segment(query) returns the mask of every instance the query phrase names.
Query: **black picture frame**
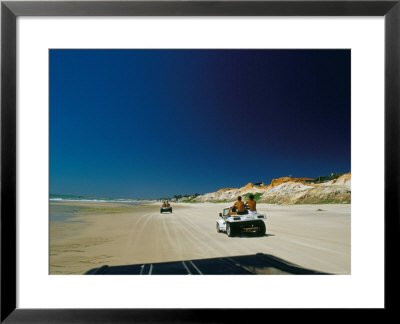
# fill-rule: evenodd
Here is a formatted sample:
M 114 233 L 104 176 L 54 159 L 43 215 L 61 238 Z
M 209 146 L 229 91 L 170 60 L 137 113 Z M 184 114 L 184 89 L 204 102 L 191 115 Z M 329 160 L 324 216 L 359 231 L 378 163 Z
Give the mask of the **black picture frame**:
M 1 8 L 1 297 L 1 322 L 10 323 L 98 323 L 112 323 L 177 322 L 182 323 L 219 322 L 234 322 L 243 314 L 255 319 L 266 315 L 264 309 L 102 309 L 20 309 L 16 307 L 17 294 L 16 289 L 16 211 L 17 205 L 16 158 L 16 48 L 17 40 L 16 19 L 20 16 L 380 16 L 385 18 L 385 177 L 385 201 L 384 205 L 385 211 L 385 304 L 384 311 L 396 310 L 395 298 L 399 281 L 394 260 L 398 254 L 397 250 L 400 224 L 399 217 L 400 196 L 398 187 L 399 175 L 400 68 L 400 0 L 356 1 L 315 0 L 311 1 L 262 0 L 256 1 L 173 1 L 1 1 Z

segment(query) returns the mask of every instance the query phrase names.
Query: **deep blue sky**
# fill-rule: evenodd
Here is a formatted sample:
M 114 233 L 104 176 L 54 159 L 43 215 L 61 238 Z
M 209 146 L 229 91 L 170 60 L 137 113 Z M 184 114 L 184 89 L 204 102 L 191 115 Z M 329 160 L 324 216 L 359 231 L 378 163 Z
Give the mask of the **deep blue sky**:
M 310 177 L 350 171 L 351 112 L 350 101 L 350 50 L 50 50 L 50 192 L 54 194 L 68 194 L 132 198 L 156 198 L 181 194 L 212 192 L 225 187 L 241 187 L 249 182 L 270 181 L 281 176 Z

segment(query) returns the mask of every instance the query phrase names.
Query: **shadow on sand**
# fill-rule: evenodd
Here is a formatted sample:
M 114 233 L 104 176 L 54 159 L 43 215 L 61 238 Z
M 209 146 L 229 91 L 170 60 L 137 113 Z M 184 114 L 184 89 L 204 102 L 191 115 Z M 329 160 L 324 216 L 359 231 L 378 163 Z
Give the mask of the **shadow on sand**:
M 236 275 L 241 274 L 245 275 L 262 274 L 269 275 L 274 274 L 287 275 L 291 274 L 304 275 L 327 275 L 327 273 L 306 269 L 271 255 L 260 253 L 254 255 L 236 256 L 229 257 L 179 261 L 173 262 L 112 266 L 105 265 L 101 267 L 92 269 L 86 272 L 87 275 L 230 275 L 228 274 Z
M 274 234 L 265 234 L 261 236 L 257 233 L 242 233 L 234 236 L 234 238 L 253 238 L 268 237 L 272 237 L 276 235 Z

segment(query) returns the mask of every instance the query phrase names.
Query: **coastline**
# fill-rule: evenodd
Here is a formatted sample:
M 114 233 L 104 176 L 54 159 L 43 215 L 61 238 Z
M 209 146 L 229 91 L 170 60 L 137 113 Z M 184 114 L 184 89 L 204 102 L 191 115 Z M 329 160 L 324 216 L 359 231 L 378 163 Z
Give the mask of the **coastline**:
M 77 206 L 83 209 L 70 218 L 59 221 L 50 220 L 50 257 L 49 274 L 82 274 L 91 269 L 105 265 L 120 265 L 163 262 L 265 253 L 270 254 L 303 267 L 334 274 L 351 274 L 351 204 L 313 204 L 279 205 L 262 203 L 258 205 L 259 212 L 266 213 L 267 236 L 258 238 L 248 237 L 239 237 L 229 238 L 224 234 L 215 232 L 215 223 L 223 207 L 230 206 L 230 202 L 214 203 L 172 203 L 173 213 L 160 214 L 160 202 L 154 201 L 142 205 L 134 206 L 121 203 L 75 202 L 49 203 L 53 205 Z

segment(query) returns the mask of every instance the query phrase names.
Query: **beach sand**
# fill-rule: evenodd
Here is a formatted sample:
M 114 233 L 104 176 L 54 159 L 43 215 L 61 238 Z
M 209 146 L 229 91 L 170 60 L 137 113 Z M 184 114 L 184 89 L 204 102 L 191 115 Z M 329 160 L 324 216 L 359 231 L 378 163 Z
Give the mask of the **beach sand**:
M 333 274 L 351 274 L 351 204 L 302 205 L 280 205 L 258 204 L 258 211 L 267 214 L 266 224 L 267 234 L 263 237 L 240 236 L 231 238 L 223 233 L 217 233 L 215 227 L 219 212 L 230 203 L 172 203 L 173 213 L 160 213 L 160 204 L 156 203 L 143 206 L 134 206 L 112 203 L 80 202 L 58 202 L 66 207 L 77 206 L 81 209 L 74 217 L 57 221 L 50 221 L 50 259 L 49 274 L 83 274 L 89 270 L 103 266 L 126 265 L 245 255 L 260 253 L 270 254 L 305 268 Z

